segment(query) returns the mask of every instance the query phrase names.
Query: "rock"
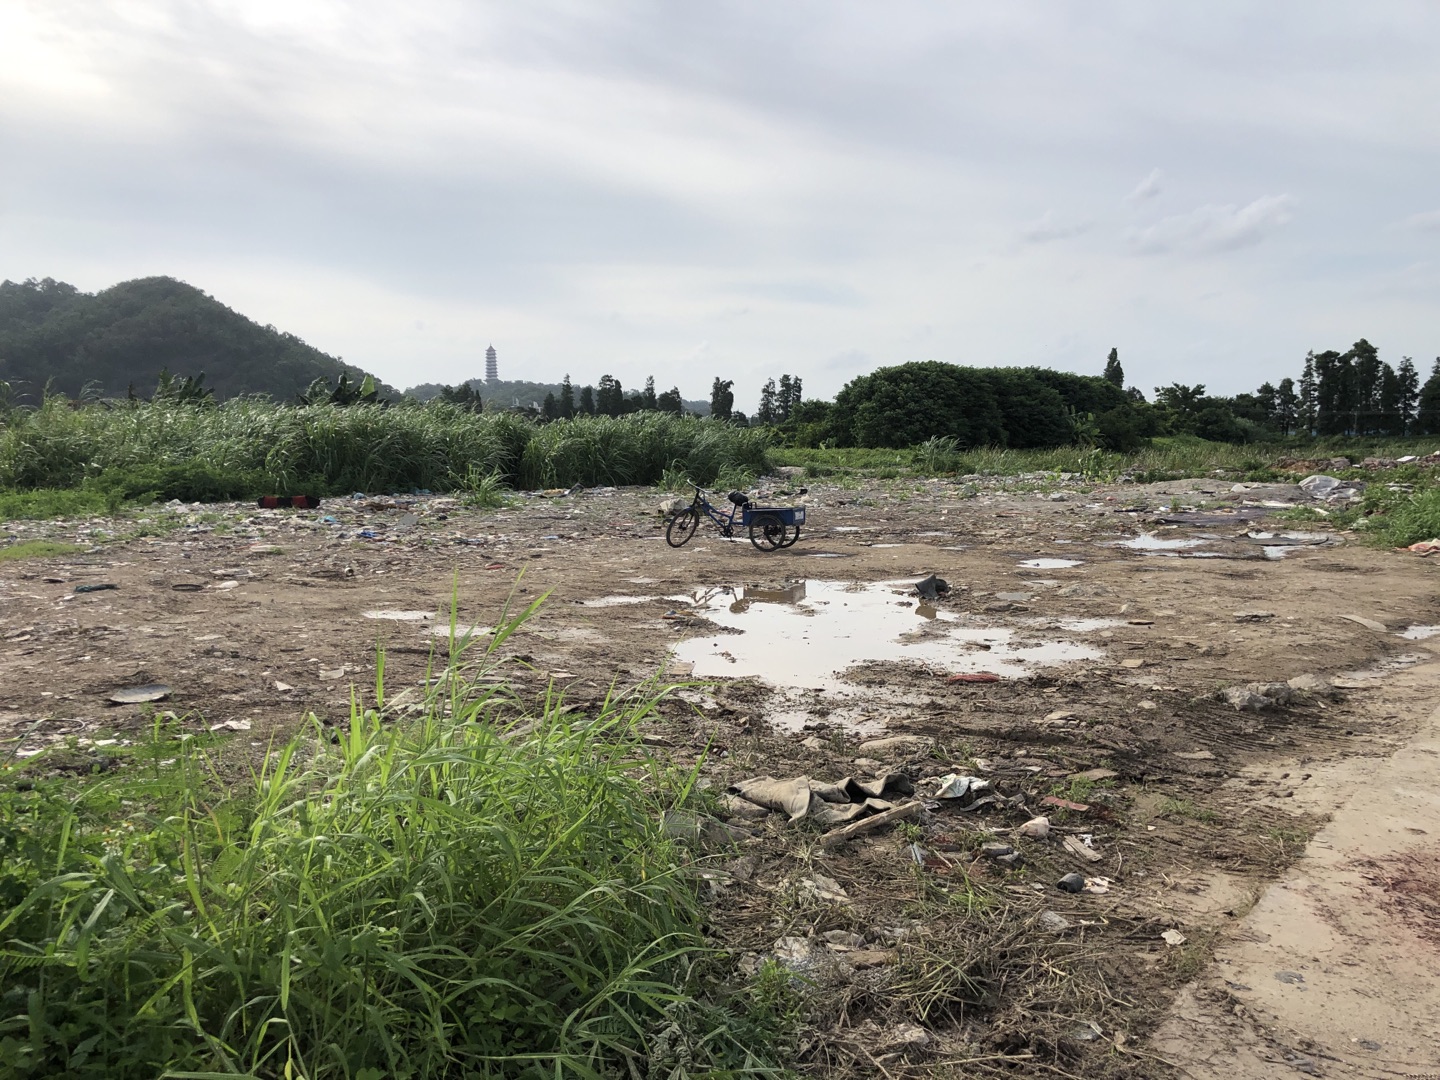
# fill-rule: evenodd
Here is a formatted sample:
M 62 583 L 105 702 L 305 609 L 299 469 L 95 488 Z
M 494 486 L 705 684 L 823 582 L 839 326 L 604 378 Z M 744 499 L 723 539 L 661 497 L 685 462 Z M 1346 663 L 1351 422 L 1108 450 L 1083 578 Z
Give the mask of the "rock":
M 998 859 L 1004 856 L 1010 855 L 1014 852 L 1014 848 L 1010 845 L 997 842 L 991 842 L 983 845 L 980 850 L 982 856 L 993 859 Z
M 1073 927 L 1073 923 L 1061 915 L 1053 911 L 1046 910 L 1041 912 L 1037 920 L 1037 924 L 1041 929 L 1051 933 L 1061 933 Z
M 1274 613 L 1268 610 L 1248 610 L 1236 611 L 1233 617 L 1236 622 L 1256 622 L 1269 620 L 1274 618 Z
M 1082 891 L 1085 886 L 1085 878 L 1081 875 L 1077 873 L 1070 873 L 1061 878 L 1056 884 L 1061 891 L 1078 894 Z
M 914 735 L 903 735 L 865 741 L 857 749 L 863 754 L 895 755 L 927 752 L 934 746 L 934 740 L 930 737 Z
M 1059 710 L 1048 714 L 1044 717 L 1044 721 L 1048 723 L 1060 722 L 1075 718 L 1077 714 L 1072 711 Z
M 1320 693 L 1328 691 L 1330 687 L 1328 683 L 1317 675 L 1307 673 L 1294 677 L 1288 681 L 1289 687 L 1296 692 L 1309 693 Z
M 1258 711 L 1289 703 L 1293 697 L 1293 691 L 1288 683 L 1251 683 L 1243 686 L 1236 686 L 1227 688 L 1221 692 L 1221 698 L 1238 711 Z
M 1051 825 L 1047 816 L 1036 816 L 1015 830 L 1017 834 L 1034 839 L 1045 839 L 1049 834 Z
M 1121 662 L 1121 667 L 1129 669 L 1138 669 L 1144 667 L 1147 662 L 1141 658 L 1127 658 Z
M 822 750 L 826 749 L 826 742 L 817 736 L 811 736 L 803 739 L 801 745 L 813 750 Z

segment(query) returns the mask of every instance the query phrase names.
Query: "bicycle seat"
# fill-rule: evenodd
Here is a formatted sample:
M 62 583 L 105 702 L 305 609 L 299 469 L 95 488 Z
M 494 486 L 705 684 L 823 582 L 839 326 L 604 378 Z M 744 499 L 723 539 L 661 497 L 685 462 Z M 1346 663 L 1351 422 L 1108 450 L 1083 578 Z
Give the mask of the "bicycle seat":
M 747 494 L 737 491 L 731 491 L 728 495 L 729 501 L 736 506 L 742 508 L 748 505 L 751 500 Z

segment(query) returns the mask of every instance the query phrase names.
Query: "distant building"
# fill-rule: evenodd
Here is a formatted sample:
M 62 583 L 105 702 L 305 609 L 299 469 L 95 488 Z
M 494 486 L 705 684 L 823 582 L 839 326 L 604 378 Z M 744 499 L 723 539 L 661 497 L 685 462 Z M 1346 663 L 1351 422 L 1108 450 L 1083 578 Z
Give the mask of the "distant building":
M 490 384 L 494 384 L 498 382 L 498 369 L 497 352 L 492 344 L 486 349 L 486 382 Z

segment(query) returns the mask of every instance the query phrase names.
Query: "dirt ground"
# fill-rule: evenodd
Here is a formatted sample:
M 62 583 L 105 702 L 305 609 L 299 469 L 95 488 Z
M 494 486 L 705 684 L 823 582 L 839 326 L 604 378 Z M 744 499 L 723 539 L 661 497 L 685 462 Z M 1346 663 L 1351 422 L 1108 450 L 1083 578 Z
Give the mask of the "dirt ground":
M 556 687 L 579 709 L 657 675 L 704 683 L 671 694 L 647 729 L 656 751 L 686 766 L 704 755 L 703 777 L 729 830 L 697 824 L 713 937 L 743 972 L 771 957 L 805 975 L 810 1014 L 796 1051 L 805 1067 L 821 1075 L 1440 1076 L 1440 694 L 1435 639 L 1414 628 L 1440 624 L 1439 561 L 1365 547 L 1355 538 L 1265 518 L 1301 492 L 1211 479 L 1106 487 L 1050 477 L 972 482 L 811 483 L 801 541 L 770 554 L 707 528 L 680 550 L 665 545 L 657 491 L 628 489 L 520 496 L 508 510 L 472 510 L 434 496 L 326 500 L 316 512 L 166 505 L 127 519 L 8 525 L 11 540 L 47 538 L 85 545 L 84 553 L 0 562 L 0 753 L 28 754 L 60 741 L 80 768 L 99 767 L 158 710 L 259 743 L 311 712 L 333 722 L 349 715 L 352 688 L 373 687 L 377 645 L 384 645 L 387 694 L 424 682 L 432 647 L 444 649 L 453 598 L 460 628 L 491 626 L 505 601 L 550 597 L 506 650 L 523 693 Z M 726 786 L 755 777 L 871 780 L 889 772 L 916 794 L 879 796 L 920 816 L 831 844 L 825 826 L 724 797 Z M 989 800 L 938 798 L 940 777 L 988 780 Z M 171 694 L 158 704 L 110 705 L 111 692 L 160 682 Z M 912 586 L 933 573 L 951 588 L 930 604 Z M 761 487 L 780 506 L 798 499 L 775 477 Z M 1089 881 L 1084 892 L 1060 892 L 1055 882 L 1074 871 Z M 1014 830 L 1042 813 L 1051 830 L 1041 839 Z M 1250 683 L 1270 684 L 1228 702 L 1219 694 Z

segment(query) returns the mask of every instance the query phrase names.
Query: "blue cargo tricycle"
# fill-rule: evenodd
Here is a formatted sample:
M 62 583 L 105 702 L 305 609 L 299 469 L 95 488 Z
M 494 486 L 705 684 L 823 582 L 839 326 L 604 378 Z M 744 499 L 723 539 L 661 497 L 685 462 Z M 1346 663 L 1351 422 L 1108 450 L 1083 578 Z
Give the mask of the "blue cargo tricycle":
M 738 491 L 731 491 L 727 497 L 730 506 L 728 514 L 721 512 L 708 501 L 703 490 L 696 485 L 694 498 L 691 504 L 672 513 L 667 520 L 666 541 L 671 547 L 680 548 L 694 536 L 703 515 L 709 518 L 724 537 L 733 537 L 737 527 L 747 528 L 751 542 L 759 550 L 772 551 L 793 545 L 800 538 L 800 528 L 805 522 L 806 508 L 802 506 L 788 507 L 757 507 L 748 496 Z

